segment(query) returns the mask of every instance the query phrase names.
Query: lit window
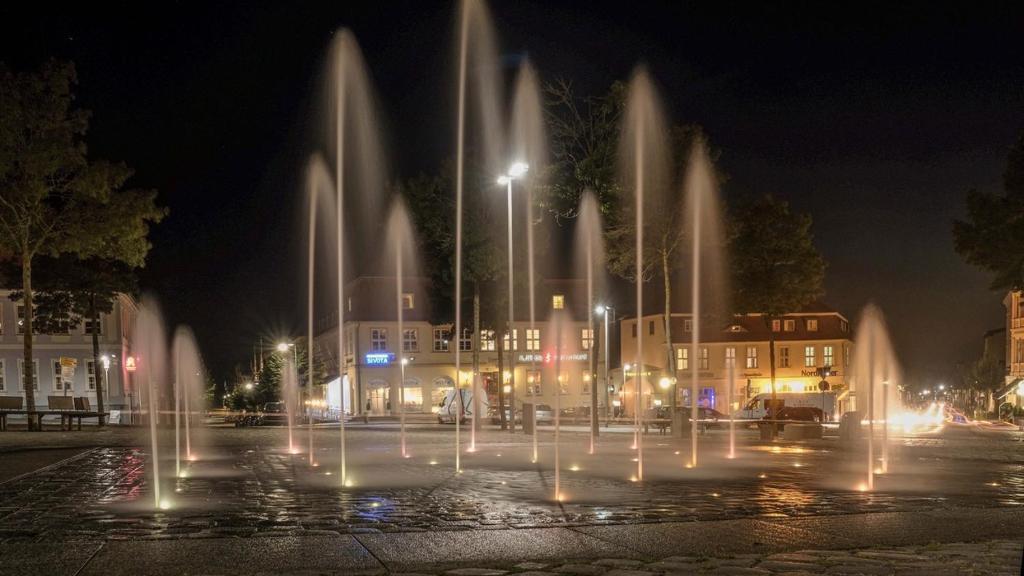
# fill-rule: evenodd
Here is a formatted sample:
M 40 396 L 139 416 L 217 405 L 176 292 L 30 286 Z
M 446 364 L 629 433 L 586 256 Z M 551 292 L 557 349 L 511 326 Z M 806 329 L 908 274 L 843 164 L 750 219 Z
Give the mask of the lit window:
M 512 329 L 512 345 L 514 349 L 518 349 L 518 329 Z M 509 335 L 506 333 L 503 337 L 503 350 L 508 351 L 510 350 L 509 341 Z
M 4 391 L 6 386 L 5 381 L 5 361 L 2 359 L 0 359 L 0 391 Z
M 681 347 L 677 349 L 677 370 L 685 370 L 689 369 L 689 349 L 685 347 Z
M 778 349 L 779 353 L 779 368 L 786 368 L 790 367 L 790 351 L 789 347 L 782 347 Z
M 402 293 L 402 308 L 406 310 L 410 310 L 414 308 L 414 297 L 413 293 Z
M 773 319 L 771 322 L 771 328 L 772 332 L 780 332 L 781 330 L 781 320 L 777 319 Z
M 727 367 L 735 365 L 735 359 L 736 351 L 735 347 L 730 347 L 725 348 L 725 366 Z
M 758 368 L 758 351 L 756 346 L 746 346 L 746 368 Z
M 542 390 L 541 387 L 541 374 L 539 370 L 527 370 L 526 373 L 527 382 L 526 387 L 526 395 L 540 395 Z
M 591 391 L 591 374 L 588 372 L 584 372 L 582 377 L 582 381 L 581 392 L 584 394 L 589 394 Z
M 795 319 L 787 319 L 783 321 L 783 330 L 786 332 L 791 332 L 795 331 Z
M 684 323 L 683 324 L 684 328 L 684 332 L 692 332 L 692 330 L 693 324 L 692 319 L 684 319 Z
M 806 320 L 806 327 L 808 331 L 818 331 L 818 319 L 811 318 Z
M 565 300 L 564 295 L 560 294 L 556 294 L 552 296 L 552 308 L 557 310 L 564 309 Z
M 387 330 L 384 328 L 371 328 L 371 351 L 377 352 L 378 351 L 385 351 L 387 348 Z
M 831 367 L 833 365 L 834 357 L 833 350 L 833 346 L 823 346 L 823 365 Z
M 464 328 L 461 336 L 459 340 L 459 351 L 472 351 L 472 342 L 471 333 L 468 328 Z
M 814 346 L 805 346 L 805 367 L 816 367 L 816 354 Z
M 449 330 L 442 328 L 434 328 L 433 333 L 433 352 L 449 352 Z
M 568 384 L 569 379 L 567 373 L 563 372 L 557 376 L 557 380 L 560 394 L 565 395 L 569 393 Z
M 526 329 L 526 351 L 536 351 L 540 350 L 540 329 Z
M 403 351 L 408 352 L 414 352 L 418 351 L 418 329 L 404 329 L 403 338 Z
M 589 350 L 593 347 L 594 339 L 594 333 L 593 329 L 587 328 L 581 328 L 581 350 Z
M 704 370 L 708 369 L 709 365 L 709 351 L 707 347 L 701 347 L 700 352 L 699 364 L 699 368 Z
M 495 336 L 495 330 L 481 330 L 480 347 L 481 351 L 495 351 L 496 347 Z

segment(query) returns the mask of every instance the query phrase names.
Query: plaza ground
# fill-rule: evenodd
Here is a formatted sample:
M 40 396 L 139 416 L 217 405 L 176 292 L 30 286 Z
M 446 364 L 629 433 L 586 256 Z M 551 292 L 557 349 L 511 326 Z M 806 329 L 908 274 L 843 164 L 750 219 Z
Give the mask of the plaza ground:
M 396 425 L 348 425 L 346 471 L 352 486 L 341 489 L 338 426 L 314 430 L 314 465 L 310 465 L 307 429 L 295 430 L 290 451 L 286 428 L 203 428 L 192 439 L 196 462 L 181 461 L 182 478 L 167 477 L 161 485 L 170 510 L 156 511 L 145 429 L 116 427 L 36 433 L 9 431 L 0 437 L 0 574 L 182 574 L 406 572 L 480 574 L 494 571 L 596 574 L 691 573 L 732 574 L 1019 574 L 1024 536 L 1024 447 L 1020 434 L 935 436 L 897 439 L 890 450 L 890 472 L 877 478 L 875 491 L 859 491 L 866 467 L 864 450 L 832 440 L 762 443 L 751 430 L 737 433 L 737 457 L 729 460 L 727 432 L 715 429 L 701 438 L 698 466 L 688 470 L 689 440 L 654 434 L 644 436 L 644 481 L 632 481 L 638 472 L 630 432 L 601 435 L 595 456 L 588 454 L 589 436 L 580 432 L 562 432 L 559 445 L 559 502 L 555 500 L 553 431 L 542 431 L 534 464 L 532 438 L 488 429 L 478 434 L 476 452 L 460 454 L 461 475 L 455 471 L 454 427 L 418 424 L 407 435 L 408 458 L 402 458 Z M 170 431 L 162 431 L 160 466 L 172 477 L 177 467 Z M 462 429 L 463 449 L 470 447 L 470 433 Z

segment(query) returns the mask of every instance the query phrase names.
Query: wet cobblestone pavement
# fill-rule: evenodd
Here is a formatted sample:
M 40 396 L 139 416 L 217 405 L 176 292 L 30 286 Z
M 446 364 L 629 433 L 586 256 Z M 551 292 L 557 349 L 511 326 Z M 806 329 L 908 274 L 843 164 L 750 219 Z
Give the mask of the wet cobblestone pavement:
M 339 488 L 335 449 L 318 448 L 319 467 L 310 467 L 307 456 L 280 450 L 282 430 L 209 431 L 207 454 L 186 467 L 187 478 L 167 478 L 161 485 L 173 504 L 170 510 L 155 512 L 146 452 L 136 447 L 100 447 L 31 474 L 0 484 L 0 541 L 112 540 L 373 533 L 466 530 L 831 515 L 837 514 L 1024 505 L 1024 469 L 1015 461 L 1022 444 L 1005 440 L 990 445 L 991 452 L 1008 455 L 983 461 L 937 457 L 935 442 L 906 442 L 893 449 L 892 473 L 880 479 L 877 491 L 863 494 L 856 489 L 863 458 L 832 443 L 762 446 L 747 441 L 735 462 L 711 458 L 697 470 L 686 470 L 672 441 L 654 436 L 649 441 L 647 474 L 642 484 L 628 481 L 634 466 L 625 436 L 608 440 L 597 457 L 582 453 L 582 436 L 569 435 L 562 456 L 561 490 L 567 501 L 554 503 L 551 446 L 542 442 L 540 464 L 529 463 L 529 443 L 507 443 L 507 436 L 483 435 L 481 452 L 463 456 L 464 473 L 455 475 L 446 433 L 424 432 L 409 435 L 415 457 L 403 461 L 395 452 L 394 432 L 355 430 L 350 437 L 352 488 Z M 334 434 L 318 430 L 318 446 L 333 444 Z M 720 449 L 720 437 L 705 441 L 709 455 Z M 174 475 L 174 459 L 161 458 L 161 467 Z

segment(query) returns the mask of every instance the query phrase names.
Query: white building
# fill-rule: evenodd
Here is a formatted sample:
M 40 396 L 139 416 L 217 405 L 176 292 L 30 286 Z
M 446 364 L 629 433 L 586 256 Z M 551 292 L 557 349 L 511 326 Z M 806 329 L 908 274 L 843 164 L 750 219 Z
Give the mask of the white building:
M 91 321 L 83 320 L 77 328 L 61 334 L 35 334 L 33 340 L 33 380 L 36 409 L 46 409 L 48 395 L 87 397 L 93 409 L 97 406 L 95 370 L 104 370 L 103 364 L 94 367 Z M 108 410 L 128 410 L 129 398 L 134 396 L 125 386 L 124 359 L 130 354 L 129 341 L 137 309 L 135 301 L 128 295 L 119 295 L 110 314 L 101 314 L 98 327 L 100 355 L 109 358 L 110 362 L 104 387 L 104 407 Z M 0 396 L 24 396 L 24 338 L 23 334 L 24 306 L 10 299 L 11 290 L 0 290 Z M 61 377 L 60 358 L 69 358 L 76 361 L 74 376 L 69 382 Z

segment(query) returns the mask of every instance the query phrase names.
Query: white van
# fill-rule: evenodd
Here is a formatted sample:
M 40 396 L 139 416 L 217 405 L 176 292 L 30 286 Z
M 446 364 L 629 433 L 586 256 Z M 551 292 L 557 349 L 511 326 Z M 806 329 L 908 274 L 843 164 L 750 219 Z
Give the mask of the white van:
M 822 409 L 826 420 L 830 420 L 836 411 L 838 393 L 834 391 L 827 391 L 823 392 L 780 392 L 775 395 L 780 409 L 784 407 L 810 407 Z M 733 415 L 738 419 L 763 419 L 768 413 L 768 407 L 772 397 L 771 393 L 763 393 L 755 396 L 741 409 Z
M 440 405 L 437 414 L 438 422 L 442 424 L 447 423 L 455 423 L 455 415 L 459 412 L 460 408 L 459 396 L 456 395 L 457 390 L 452 390 L 447 392 L 446 396 Z M 463 414 L 460 421 L 464 422 L 474 417 L 473 394 L 472 389 L 460 389 L 462 400 Z M 479 412 L 485 416 L 488 412 L 488 403 L 486 393 L 481 393 L 479 400 Z

